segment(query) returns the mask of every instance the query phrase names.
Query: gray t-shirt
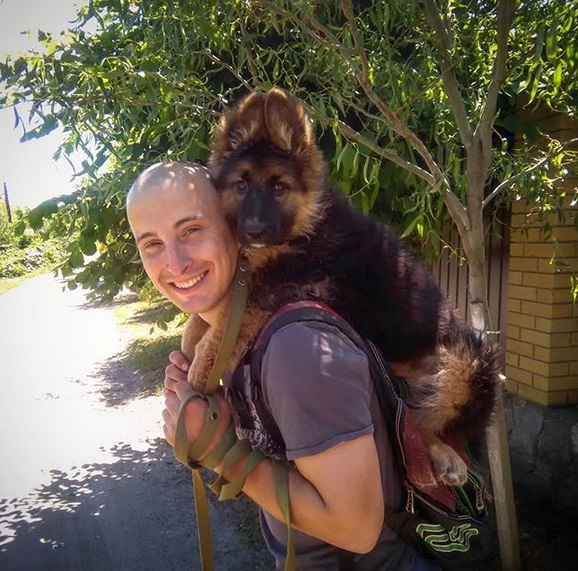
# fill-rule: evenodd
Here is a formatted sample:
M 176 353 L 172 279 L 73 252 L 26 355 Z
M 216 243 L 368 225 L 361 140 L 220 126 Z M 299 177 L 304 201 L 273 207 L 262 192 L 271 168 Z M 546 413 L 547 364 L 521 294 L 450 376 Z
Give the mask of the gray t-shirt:
M 401 487 L 395 470 L 385 422 L 374 391 L 366 355 L 334 326 L 320 322 L 295 322 L 284 327 L 273 334 L 264 356 L 261 375 L 263 397 L 285 440 L 288 459 L 292 460 L 322 452 L 342 442 L 350 441 L 363 435 L 374 434 L 380 462 L 382 483 L 387 505 L 398 505 L 401 498 Z M 412 567 L 414 551 L 384 524 L 378 544 L 370 554 L 355 555 L 356 571 L 406 571 Z M 338 571 L 338 549 L 317 539 L 295 531 L 296 567 L 299 571 Z M 275 557 L 277 569 L 283 569 L 286 546 L 286 526 L 262 510 L 261 524 L 265 541 Z

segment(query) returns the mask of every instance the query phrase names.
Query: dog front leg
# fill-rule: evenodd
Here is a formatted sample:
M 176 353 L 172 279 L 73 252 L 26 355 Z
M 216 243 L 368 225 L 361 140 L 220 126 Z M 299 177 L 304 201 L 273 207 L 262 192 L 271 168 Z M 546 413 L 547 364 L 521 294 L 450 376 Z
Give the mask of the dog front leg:
M 221 343 L 224 331 L 222 324 L 224 320 L 220 320 L 218 325 L 210 327 L 197 343 L 195 349 L 195 355 L 188 373 L 188 382 L 196 389 L 204 392 L 215 362 Z M 256 336 L 270 315 L 268 312 L 256 309 L 247 308 L 243 316 L 239 332 L 227 365 L 227 370 L 232 371 L 237 367 L 248 345 Z
M 208 330 L 209 325 L 197 315 L 195 313 L 189 317 L 185 323 L 181 341 L 181 351 L 191 363 L 194 359 L 195 353 L 195 347 Z

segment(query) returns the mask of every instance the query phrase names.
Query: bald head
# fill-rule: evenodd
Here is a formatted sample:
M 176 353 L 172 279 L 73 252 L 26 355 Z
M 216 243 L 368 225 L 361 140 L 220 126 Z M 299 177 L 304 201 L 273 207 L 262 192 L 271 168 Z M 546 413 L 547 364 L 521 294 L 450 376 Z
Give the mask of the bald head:
M 144 170 L 137 178 L 129 191 L 126 201 L 127 208 L 130 208 L 131 203 L 145 193 L 156 193 L 169 192 L 181 187 L 189 187 L 193 193 L 195 188 L 205 190 L 212 188 L 209 178 L 209 173 L 207 168 L 196 163 L 188 162 L 166 162 L 164 163 L 157 163 Z
M 218 195 L 210 180 L 208 168 L 195 163 L 181 162 L 166 162 L 164 163 L 157 163 L 149 167 L 138 176 L 128 193 L 126 201 L 127 214 L 131 228 L 138 242 L 139 237 L 135 231 L 134 220 L 136 211 L 140 210 L 144 204 L 155 204 L 158 209 L 171 202 L 177 197 L 181 198 L 183 202 L 190 198 L 191 202 L 202 204 L 203 208 L 213 216 L 219 217 L 221 209 Z

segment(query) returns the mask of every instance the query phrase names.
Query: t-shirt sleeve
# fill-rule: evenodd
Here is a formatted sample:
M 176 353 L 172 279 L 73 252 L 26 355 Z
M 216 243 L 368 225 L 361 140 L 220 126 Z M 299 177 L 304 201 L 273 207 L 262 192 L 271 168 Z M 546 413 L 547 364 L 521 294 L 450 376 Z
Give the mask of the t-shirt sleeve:
M 286 326 L 272 336 L 263 359 L 261 375 L 263 397 L 273 416 L 286 443 L 287 456 L 290 460 L 322 452 L 338 444 L 374 432 L 370 411 L 371 379 L 366 355 L 335 327 L 328 324 L 310 322 L 304 323 L 297 322 Z

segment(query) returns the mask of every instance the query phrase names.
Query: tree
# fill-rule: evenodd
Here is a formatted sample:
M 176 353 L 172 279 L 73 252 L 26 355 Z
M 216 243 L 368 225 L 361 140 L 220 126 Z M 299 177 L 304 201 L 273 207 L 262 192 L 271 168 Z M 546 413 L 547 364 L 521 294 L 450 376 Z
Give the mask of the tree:
M 576 170 L 576 146 L 545 134 L 520 114 L 521 109 L 541 106 L 576 117 L 578 56 L 575 45 L 578 4 L 564 0 L 392 0 L 387 2 L 299 0 L 237 0 L 229 2 L 93 0 L 80 11 L 76 29 L 61 39 L 38 33 L 46 51 L 0 64 L 0 78 L 6 89 L 0 106 L 32 101 L 32 127 L 24 137 L 38 137 L 60 125 L 68 135 L 59 153 L 86 148 L 82 188 L 68 203 L 52 201 L 36 209 L 36 220 L 52 215 L 55 229 L 75 237 L 63 273 L 102 296 L 113 296 L 123 284 L 138 286 L 143 278 L 123 212 L 123 198 L 136 172 L 152 161 L 164 159 L 206 160 L 212 127 L 221 108 L 247 91 L 279 85 L 302 99 L 313 117 L 335 181 L 363 210 L 378 210 L 421 242 L 436 243 L 440 219 L 447 212 L 459 231 L 469 269 L 470 310 L 473 325 L 481 331 L 488 329 L 484 235 L 488 230 L 485 214 L 521 195 L 546 210 L 561 206 L 555 182 Z M 84 265 L 84 257 L 97 252 L 100 256 Z
M 65 156 L 80 148 L 88 154 L 79 175 L 86 178 L 73 198 L 50 201 L 34 212 L 30 224 L 40 224 L 42 217 L 54 215 L 55 231 L 71 235 L 69 260 L 61 270 L 72 282 L 92 289 L 100 296 L 111 297 L 126 283 L 137 286 L 143 281 L 122 209 L 124 193 L 140 167 L 159 159 L 205 160 L 210 133 L 220 110 L 247 90 L 280 85 L 304 100 L 318 127 L 320 140 L 331 162 L 333 179 L 366 211 L 377 206 L 409 234 L 434 244 L 444 204 L 460 231 L 470 269 L 471 312 L 478 329 L 487 327 L 484 271 L 482 210 L 508 201 L 515 193 L 534 198 L 558 199 L 551 190 L 572 157 L 568 146 L 550 138 L 547 148 L 537 146 L 535 125 L 520 125 L 519 106 L 541 104 L 574 116 L 576 109 L 576 57 L 572 32 L 577 16 L 573 3 L 531 0 L 516 6 L 514 1 L 470 2 L 399 1 L 378 3 L 358 1 L 329 2 L 269 0 L 205 3 L 193 0 L 166 3 L 154 0 L 137 4 L 122 0 L 94 0 L 81 10 L 75 30 L 60 38 L 38 32 L 46 51 L 1 64 L 0 77 L 7 91 L 0 101 L 3 107 L 27 100 L 33 104 L 25 139 L 42 136 L 60 125 L 68 136 L 58 153 Z M 518 149 L 513 154 L 514 132 L 519 132 Z M 100 253 L 85 266 L 84 257 Z

